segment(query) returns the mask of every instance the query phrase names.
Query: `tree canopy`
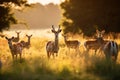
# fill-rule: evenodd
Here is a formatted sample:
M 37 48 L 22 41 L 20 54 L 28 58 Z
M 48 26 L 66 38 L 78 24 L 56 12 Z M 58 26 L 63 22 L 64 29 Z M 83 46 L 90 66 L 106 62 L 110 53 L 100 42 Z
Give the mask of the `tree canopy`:
M 108 32 L 120 32 L 119 25 L 120 27 L 120 4 L 118 0 L 66 0 L 60 4 L 61 10 L 62 8 L 63 14 L 62 12 L 63 17 L 61 21 L 61 24 L 64 28 L 64 33 L 70 32 L 75 33 L 79 33 L 83 32 L 85 36 L 86 35 L 89 36 L 93 34 L 97 28 L 98 29 L 101 30 L 105 29 L 107 33 Z
M 27 1 L 28 0 L 0 0 L 0 31 L 2 31 L 4 29 L 9 29 L 10 25 L 13 24 L 17 24 L 17 20 L 14 16 L 14 13 L 11 11 L 13 7 L 14 8 L 17 6 L 21 7 L 26 6 L 28 6 Z

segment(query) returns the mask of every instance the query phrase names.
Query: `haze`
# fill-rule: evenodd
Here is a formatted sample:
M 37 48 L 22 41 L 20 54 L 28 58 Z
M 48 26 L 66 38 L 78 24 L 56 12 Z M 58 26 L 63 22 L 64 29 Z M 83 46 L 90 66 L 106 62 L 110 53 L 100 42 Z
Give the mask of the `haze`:
M 15 11 L 15 15 L 18 19 L 20 21 L 25 22 L 28 26 L 29 29 L 42 29 L 51 28 L 51 25 L 53 25 L 57 26 L 59 24 L 61 16 L 61 12 L 58 5 L 56 5 L 52 3 L 49 4 L 44 6 L 45 5 L 43 5 L 39 3 L 35 3 L 37 4 L 34 4 L 33 3 L 32 8 L 31 7 L 26 9 L 21 12 L 22 11 Z M 13 26 L 12 25 L 12 29 L 26 29 L 26 27 L 27 26 L 18 24 Z

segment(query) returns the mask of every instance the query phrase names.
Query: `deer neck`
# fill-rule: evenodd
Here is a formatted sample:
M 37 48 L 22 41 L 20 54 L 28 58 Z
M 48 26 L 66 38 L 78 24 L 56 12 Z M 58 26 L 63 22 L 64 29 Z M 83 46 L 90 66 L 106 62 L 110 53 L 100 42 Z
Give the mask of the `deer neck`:
M 97 41 L 99 44 L 103 44 L 104 42 L 103 37 L 102 39 L 101 37 L 97 39 Z
M 11 49 L 13 49 L 13 47 L 12 42 L 8 42 L 10 50 Z
M 28 38 L 28 42 L 27 42 L 30 46 L 30 38 Z
M 19 39 L 19 34 L 17 34 L 17 38 Z
M 54 40 L 55 44 L 55 47 L 58 47 L 58 41 L 59 43 L 58 39 L 58 35 L 56 36 L 55 37 L 55 42 Z

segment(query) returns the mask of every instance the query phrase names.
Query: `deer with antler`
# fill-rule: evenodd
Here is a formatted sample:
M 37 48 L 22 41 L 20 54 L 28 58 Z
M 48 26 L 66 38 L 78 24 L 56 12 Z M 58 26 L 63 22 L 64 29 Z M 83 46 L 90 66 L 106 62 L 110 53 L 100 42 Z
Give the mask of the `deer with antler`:
M 77 40 L 67 40 L 67 36 L 66 35 L 62 35 L 64 38 L 65 43 L 67 47 L 69 50 L 70 53 L 70 48 L 75 49 L 77 53 L 79 50 L 80 42 Z
M 55 52 L 57 57 L 59 49 L 59 45 L 58 41 L 59 43 L 58 39 L 59 41 L 58 36 L 61 31 L 60 26 L 59 27 L 57 31 L 55 29 L 53 25 L 52 26 L 52 30 L 51 30 L 53 34 L 54 32 L 55 38 L 55 39 L 56 40 L 47 42 L 46 49 L 47 53 L 47 57 L 50 58 L 51 55 L 54 57 Z
M 12 40 L 14 40 L 14 37 L 11 38 L 5 37 L 8 42 L 9 47 L 12 55 L 13 60 L 14 60 L 14 56 L 16 56 L 16 59 L 18 54 L 19 54 L 20 58 L 21 61 L 22 52 L 23 46 L 21 43 L 12 44 Z
M 19 42 L 20 38 L 19 36 L 21 32 L 22 31 L 17 32 L 19 31 L 16 31 L 17 35 L 17 37 L 13 37 L 15 38 L 11 41 L 15 42 Z

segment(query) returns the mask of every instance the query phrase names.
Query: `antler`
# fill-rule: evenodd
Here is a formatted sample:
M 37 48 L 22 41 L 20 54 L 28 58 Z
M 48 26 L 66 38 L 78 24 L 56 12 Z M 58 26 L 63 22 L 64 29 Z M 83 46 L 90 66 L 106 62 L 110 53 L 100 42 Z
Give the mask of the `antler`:
M 55 30 L 54 25 L 52 25 L 52 30 L 56 31 Z
M 60 29 L 60 24 L 58 29 L 59 31 Z
M 60 25 L 59 26 L 58 31 L 61 32 Z

